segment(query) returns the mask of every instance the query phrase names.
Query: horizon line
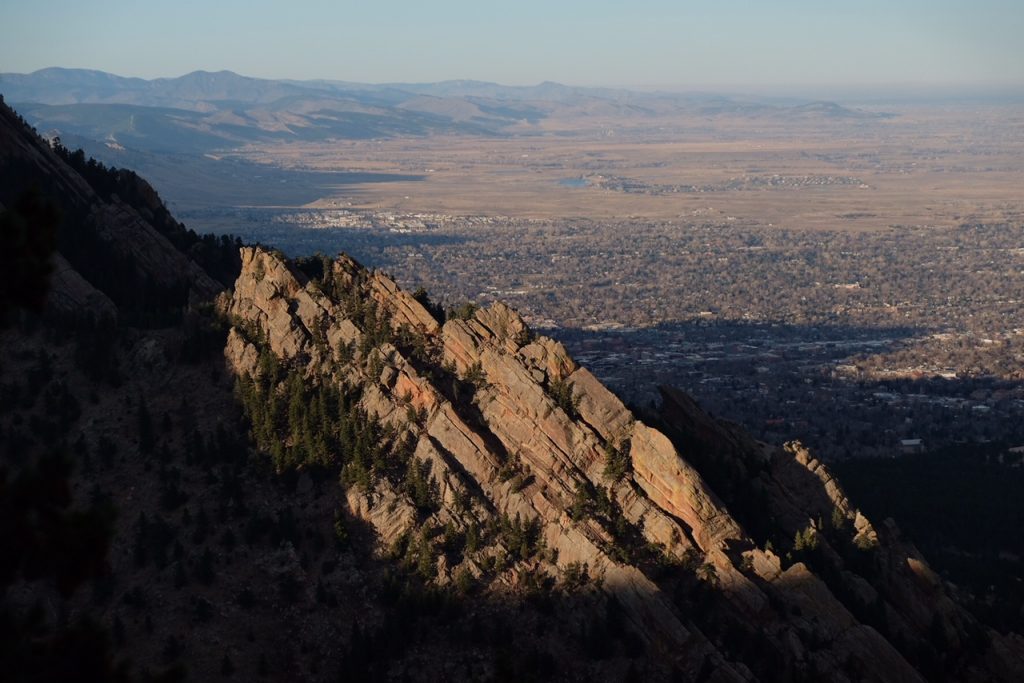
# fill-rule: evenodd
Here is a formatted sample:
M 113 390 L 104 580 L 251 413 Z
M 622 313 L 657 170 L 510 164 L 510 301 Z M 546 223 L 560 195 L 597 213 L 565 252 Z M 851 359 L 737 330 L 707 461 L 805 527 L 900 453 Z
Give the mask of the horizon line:
M 475 78 L 456 77 L 433 80 L 357 80 L 319 76 L 307 77 L 250 75 L 228 68 L 213 69 L 209 68 L 196 69 L 170 76 L 150 76 L 130 75 L 98 68 L 52 65 L 29 71 L 0 71 L 0 76 L 30 76 L 47 71 L 74 71 L 99 73 L 120 78 L 146 81 L 173 80 L 196 74 L 227 74 L 259 81 L 322 82 L 380 86 L 421 85 L 433 85 L 451 83 L 473 83 L 512 88 L 532 88 L 547 85 L 556 85 L 569 88 L 632 90 L 638 92 L 671 92 L 675 93 L 696 92 L 714 93 L 724 90 L 741 90 L 763 94 L 769 90 L 827 89 L 837 91 L 847 90 L 861 92 L 913 89 L 939 91 L 1021 91 L 1024 95 L 1024 81 L 916 81 L 910 80 L 839 82 L 810 81 L 804 82 L 781 81 L 771 82 L 707 82 L 661 83 L 638 82 L 628 83 L 571 83 L 548 79 L 526 82 L 505 82 Z

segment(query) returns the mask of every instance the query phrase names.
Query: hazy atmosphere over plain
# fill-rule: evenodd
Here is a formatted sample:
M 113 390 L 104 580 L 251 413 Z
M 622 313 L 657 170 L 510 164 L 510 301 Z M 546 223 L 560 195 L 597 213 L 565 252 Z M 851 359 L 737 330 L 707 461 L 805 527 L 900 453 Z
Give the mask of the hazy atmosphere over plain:
M 467 78 L 522 84 L 551 80 L 580 85 L 691 87 L 781 85 L 962 84 L 1007 86 L 1024 84 L 1024 4 L 1014 0 L 913 0 L 897 2 L 822 3 L 803 0 L 700 2 L 540 2 L 536 0 L 501 4 L 456 0 L 441 2 L 240 2 L 153 2 L 42 0 L 6 5 L 0 12 L 0 65 L 5 72 L 28 72 L 50 66 L 91 68 L 147 78 L 178 75 L 194 70 L 230 69 L 247 75 L 276 78 L 323 78 L 370 82 L 417 82 Z

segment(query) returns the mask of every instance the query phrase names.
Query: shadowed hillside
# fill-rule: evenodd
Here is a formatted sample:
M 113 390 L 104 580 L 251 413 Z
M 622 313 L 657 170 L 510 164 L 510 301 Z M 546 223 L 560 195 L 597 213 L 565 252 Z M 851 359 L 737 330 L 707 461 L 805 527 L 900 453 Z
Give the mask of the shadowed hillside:
M 26 566 L 5 574 L 4 624 L 32 621 L 36 641 L 53 644 L 17 661 L 13 680 L 29 680 L 34 666 L 74 661 L 83 651 L 58 647 L 73 626 L 86 623 L 123 678 L 232 676 L 284 680 L 578 680 L 1017 680 L 1024 675 L 1021 640 L 978 621 L 891 522 L 873 524 L 847 497 L 831 473 L 800 444 L 768 445 L 705 413 L 684 393 L 665 387 L 657 410 L 635 414 L 553 340 L 533 333 L 516 312 L 500 303 L 444 309 L 345 256 L 290 261 L 272 250 L 217 242 L 214 254 L 238 254 L 238 261 L 204 260 L 203 240 L 175 222 L 143 181 L 46 144 L 5 106 L 0 122 L 0 168 L 5 207 L 32 187 L 61 211 L 48 306 L 41 317 L 24 312 L 3 335 L 3 483 L 22 480 L 55 452 L 66 459 L 64 509 L 118 511 L 97 535 L 94 571 L 68 591 Z

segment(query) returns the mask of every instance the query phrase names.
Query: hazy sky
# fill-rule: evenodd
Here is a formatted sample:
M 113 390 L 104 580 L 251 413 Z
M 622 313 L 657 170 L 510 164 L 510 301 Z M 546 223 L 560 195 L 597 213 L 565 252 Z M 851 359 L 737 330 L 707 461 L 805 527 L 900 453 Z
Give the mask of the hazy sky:
M 1024 0 L 860 0 L 852 2 L 789 0 L 638 0 L 615 2 L 600 0 L 416 0 L 307 1 L 231 0 L 165 0 L 4 0 L 0 9 L 0 71 L 26 72 L 48 66 L 95 68 L 135 77 L 176 76 L 196 69 L 228 69 L 251 76 L 338 79 L 369 82 L 422 81 L 468 78 L 522 85 L 547 80 L 583 85 L 725 86 L 826 84 L 841 85 L 887 83 L 1024 84 Z

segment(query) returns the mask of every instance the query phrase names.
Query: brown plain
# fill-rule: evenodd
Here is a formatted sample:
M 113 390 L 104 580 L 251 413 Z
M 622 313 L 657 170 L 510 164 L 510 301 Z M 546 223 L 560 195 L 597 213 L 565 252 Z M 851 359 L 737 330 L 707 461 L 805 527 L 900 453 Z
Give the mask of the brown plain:
M 421 174 L 425 180 L 345 186 L 307 206 L 319 208 L 345 207 L 394 212 L 552 219 L 569 218 L 733 222 L 737 225 L 802 229 L 871 230 L 893 226 L 951 227 L 960 223 L 1017 220 L 1024 210 L 1024 111 L 1018 107 L 952 107 L 886 108 L 896 116 L 878 119 L 705 117 L 649 119 L 548 120 L 511 137 L 442 137 L 277 145 L 242 151 L 241 157 L 291 168 Z M 654 187 L 693 186 L 718 190 L 636 194 L 594 185 L 610 175 Z M 725 184 L 740 177 L 762 182 L 760 186 L 724 189 Z M 583 177 L 592 185 L 569 188 L 559 181 Z M 780 175 L 783 185 L 765 186 L 763 180 Z M 800 184 L 807 177 L 823 183 L 838 178 L 837 184 Z

